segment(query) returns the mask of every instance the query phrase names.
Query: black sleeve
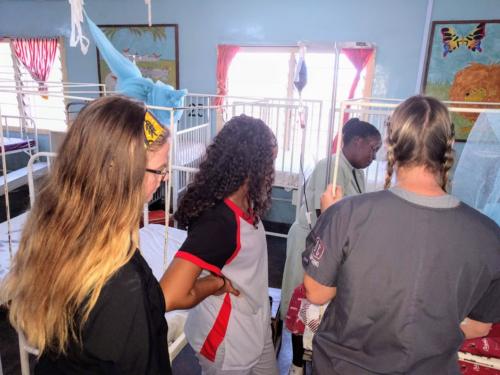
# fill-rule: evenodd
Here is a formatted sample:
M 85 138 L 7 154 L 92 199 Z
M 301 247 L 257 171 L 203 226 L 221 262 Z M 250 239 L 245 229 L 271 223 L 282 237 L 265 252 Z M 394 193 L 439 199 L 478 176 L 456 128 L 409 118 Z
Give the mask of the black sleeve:
M 186 240 L 181 246 L 175 256 L 189 261 L 197 265 L 202 268 L 217 274 L 221 274 L 221 269 L 235 253 L 238 249 L 238 223 L 234 215 L 229 209 L 220 206 L 217 208 L 209 211 L 203 214 L 192 226 L 188 231 L 188 235 Z
M 473 309 L 469 315 L 470 318 L 481 322 L 488 323 L 495 323 L 500 322 L 500 278 L 491 283 L 485 293 Z

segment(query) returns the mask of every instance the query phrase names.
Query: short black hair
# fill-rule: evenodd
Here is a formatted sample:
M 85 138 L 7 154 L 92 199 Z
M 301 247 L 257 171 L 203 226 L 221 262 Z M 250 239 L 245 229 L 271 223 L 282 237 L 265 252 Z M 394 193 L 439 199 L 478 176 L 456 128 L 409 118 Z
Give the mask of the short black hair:
M 351 140 L 355 137 L 365 138 L 370 137 L 381 137 L 381 135 L 377 128 L 373 125 L 367 122 L 359 120 L 359 118 L 351 118 L 344 124 L 342 132 L 344 145 L 349 144 Z

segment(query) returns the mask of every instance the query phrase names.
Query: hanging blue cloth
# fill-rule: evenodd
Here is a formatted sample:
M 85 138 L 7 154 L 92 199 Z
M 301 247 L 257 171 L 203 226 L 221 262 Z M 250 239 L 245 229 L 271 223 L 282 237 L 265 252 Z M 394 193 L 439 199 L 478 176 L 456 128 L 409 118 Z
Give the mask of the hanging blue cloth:
M 110 42 L 105 35 L 89 17 L 85 12 L 90 32 L 99 50 L 100 54 L 106 62 L 113 73 L 117 78 L 117 91 L 122 94 L 142 101 L 148 105 L 175 108 L 183 106 L 187 90 L 176 90 L 171 86 L 160 81 L 153 82 L 150 78 L 143 77 L 138 67 L 118 51 Z M 170 111 L 153 109 L 151 110 L 157 119 L 164 125 L 170 125 Z M 178 121 L 182 115 L 182 110 L 174 110 L 174 121 Z

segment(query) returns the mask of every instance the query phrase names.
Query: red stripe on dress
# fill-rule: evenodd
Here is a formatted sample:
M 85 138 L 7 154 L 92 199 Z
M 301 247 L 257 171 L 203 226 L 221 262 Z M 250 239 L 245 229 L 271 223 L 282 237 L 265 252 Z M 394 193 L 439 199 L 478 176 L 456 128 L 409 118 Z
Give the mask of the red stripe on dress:
M 208 263 L 204 261 L 200 258 L 190 253 L 183 251 L 178 251 L 174 256 L 188 261 L 197 265 L 203 269 L 205 269 L 214 273 L 217 275 L 222 276 L 221 269 L 218 267 Z
M 254 225 L 253 216 L 246 213 L 238 206 L 228 198 L 225 198 L 224 201 L 227 206 L 239 217 L 248 222 L 249 224 Z
M 201 349 L 200 353 L 209 360 L 213 362 L 215 361 L 217 351 L 220 345 L 225 337 L 232 308 L 231 301 L 229 293 L 226 293 L 224 300 L 218 315 L 211 330 L 208 335 Z
M 235 214 L 236 223 L 237 227 L 236 238 L 236 247 L 233 253 L 230 258 L 226 261 L 225 265 L 230 264 L 238 254 L 241 248 L 240 231 L 240 221 L 239 217 Z

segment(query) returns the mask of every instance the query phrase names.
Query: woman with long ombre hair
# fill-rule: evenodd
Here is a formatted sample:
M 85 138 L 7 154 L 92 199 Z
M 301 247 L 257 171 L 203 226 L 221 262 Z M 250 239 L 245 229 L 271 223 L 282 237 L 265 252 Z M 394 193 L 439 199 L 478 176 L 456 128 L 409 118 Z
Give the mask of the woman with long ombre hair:
M 35 374 L 167 374 L 171 373 L 167 345 L 167 326 L 164 318 L 165 304 L 161 288 L 138 250 L 138 230 L 143 206 L 166 176 L 169 147 L 167 130 L 161 126 L 143 104 L 120 96 L 111 96 L 94 100 L 82 110 L 70 128 L 46 182 L 40 191 L 24 228 L 20 245 L 11 269 L 2 286 L 2 301 L 7 301 L 10 321 L 16 329 L 24 333 L 29 344 L 41 352 Z
M 446 192 L 449 172 L 453 164 L 454 131 L 449 112 L 445 105 L 436 99 L 424 96 L 414 96 L 401 103 L 391 116 L 388 125 L 386 190 L 345 198 L 336 203 L 329 188 L 322 198 L 324 211 L 308 239 L 302 260 L 305 272 L 304 281 L 307 297 L 312 303 L 321 304 L 331 301 L 326 310 L 313 342 L 313 373 L 318 374 L 460 374 L 457 352 L 464 339 L 487 335 L 492 323 L 500 321 L 500 230 L 495 222 Z M 397 182 L 391 187 L 393 172 Z

